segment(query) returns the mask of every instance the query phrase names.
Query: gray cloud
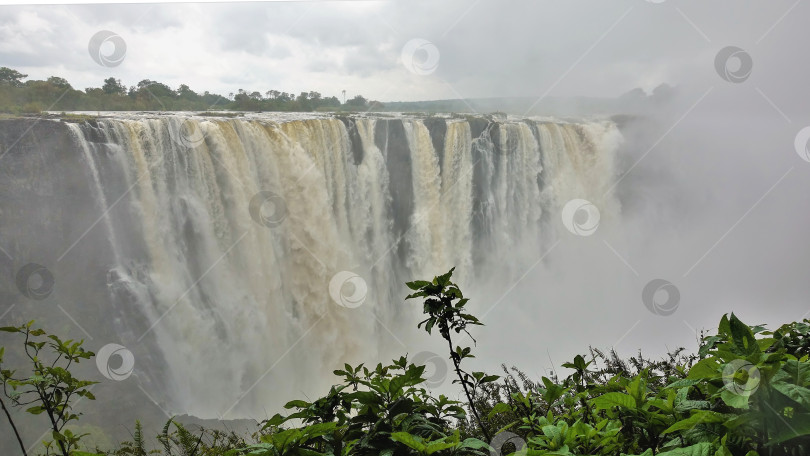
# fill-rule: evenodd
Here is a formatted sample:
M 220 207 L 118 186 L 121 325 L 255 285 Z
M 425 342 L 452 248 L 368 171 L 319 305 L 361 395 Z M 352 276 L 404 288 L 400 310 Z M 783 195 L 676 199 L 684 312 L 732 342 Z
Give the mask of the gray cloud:
M 336 89 L 315 87 L 307 81 L 321 81 L 313 73 L 340 73 L 367 90 L 370 97 L 380 99 L 392 71 L 399 71 L 402 79 L 409 77 L 397 63 L 402 45 L 414 37 L 433 41 L 441 52 L 441 62 L 431 81 L 421 79 L 418 91 L 408 84 L 397 84 L 404 90 L 388 95 L 392 99 L 450 98 L 457 96 L 440 81 L 451 83 L 455 92 L 474 97 L 530 95 L 577 95 L 616 96 L 637 86 L 649 90 L 662 83 L 679 84 L 715 77 L 710 60 L 721 47 L 734 44 L 749 50 L 758 65 L 751 79 L 782 80 L 772 88 L 774 102 L 790 103 L 796 98 L 781 92 L 806 80 L 809 67 L 785 47 L 806 37 L 800 23 L 800 5 L 767 33 L 791 3 L 750 3 L 738 8 L 690 2 L 657 4 L 631 0 L 619 2 L 482 2 L 296 2 L 197 4 L 98 5 L 21 7 L 5 6 L 0 34 L 7 44 L 0 54 L 7 64 L 23 66 L 35 78 L 68 71 L 80 88 L 97 82 L 110 71 L 96 71 L 86 57 L 86 42 L 95 30 L 110 29 L 127 39 L 129 55 L 115 75 L 133 83 L 144 78 L 186 82 L 198 90 L 235 91 L 234 80 L 263 91 L 265 84 L 289 84 L 288 91 Z M 279 69 L 269 82 L 263 75 L 268 66 Z M 246 77 L 234 77 L 235 68 Z

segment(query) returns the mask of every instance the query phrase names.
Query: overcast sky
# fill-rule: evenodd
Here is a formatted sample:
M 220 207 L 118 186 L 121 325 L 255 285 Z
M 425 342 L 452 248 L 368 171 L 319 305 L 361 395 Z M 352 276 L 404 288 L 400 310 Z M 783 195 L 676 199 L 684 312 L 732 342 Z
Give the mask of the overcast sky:
M 0 65 L 16 68 L 34 78 L 62 75 L 77 88 L 98 87 L 106 77 L 120 78 L 128 87 L 143 79 L 156 80 L 175 87 L 184 82 L 200 93 L 206 90 L 224 94 L 244 90 L 318 91 L 327 96 L 340 94 L 341 90 L 383 101 L 505 96 L 578 95 L 615 96 L 639 86 L 648 91 L 661 83 L 678 84 L 701 78 L 716 78 L 712 61 L 719 50 L 728 45 L 740 46 L 760 61 L 790 59 L 805 70 L 783 73 L 787 80 L 807 81 L 808 72 L 802 54 L 782 52 L 786 43 L 806 42 L 806 20 L 810 7 L 791 0 L 705 5 L 703 1 L 466 1 L 405 1 L 309 2 L 0 6 Z M 87 46 L 94 34 L 105 29 L 119 35 L 127 46 L 124 60 L 117 65 L 101 66 L 92 59 Z M 438 59 L 425 76 L 409 70 L 402 58 L 405 45 L 415 39 L 433 43 L 413 53 L 417 67 L 430 58 Z M 112 53 L 114 45 L 107 41 L 100 53 Z M 762 88 L 767 93 L 777 97 L 780 87 Z

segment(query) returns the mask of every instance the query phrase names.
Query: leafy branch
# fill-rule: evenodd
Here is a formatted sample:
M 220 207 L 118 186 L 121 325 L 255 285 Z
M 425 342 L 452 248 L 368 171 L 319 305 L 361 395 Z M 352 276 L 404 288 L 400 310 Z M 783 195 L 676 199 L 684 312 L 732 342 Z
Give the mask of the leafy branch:
M 17 376 L 17 370 L 3 369 L 3 356 L 4 350 L 0 347 L 0 383 L 2 383 L 3 395 L 8 398 L 15 407 L 31 406 L 25 411 L 34 415 L 45 413 L 48 418 L 53 440 L 45 442 L 46 454 L 50 454 L 54 441 L 61 456 L 69 456 L 86 434 L 75 435 L 64 427 L 70 422 L 78 419 L 80 414 L 72 412 L 72 401 L 80 397 L 95 399 L 88 387 L 98 382 L 81 380 L 74 377 L 70 371 L 72 364 L 94 357 L 94 353 L 82 348 L 83 341 L 63 340 L 38 328 L 32 329 L 34 321 L 30 321 L 22 326 L 2 327 L 0 331 L 19 334 L 23 336 L 24 353 L 30 362 L 31 370 L 28 376 Z M 10 414 L 3 403 L 2 407 L 16 435 L 24 456 L 27 453 Z
M 453 381 L 461 384 L 467 398 L 472 413 L 486 439 L 490 441 L 490 435 L 483 423 L 474 401 L 476 390 L 480 385 L 496 381 L 500 377 L 496 375 L 487 375 L 483 372 L 475 372 L 469 373 L 461 369 L 461 361 L 466 358 L 474 358 L 469 347 L 453 346 L 452 333 L 458 334 L 463 331 L 476 343 L 474 339 L 467 330 L 468 325 L 484 325 L 474 316 L 465 312 L 464 306 L 468 303 L 469 299 L 465 298 L 457 285 L 450 280 L 455 267 L 448 272 L 439 276 L 434 277 L 433 281 L 417 280 L 406 284 L 414 293 L 408 295 L 405 299 L 423 298 L 423 313 L 429 316 L 418 324 L 419 329 L 423 325 L 426 332 L 431 334 L 434 327 L 438 327 L 440 335 L 447 341 L 450 351 L 450 355 L 458 380 Z

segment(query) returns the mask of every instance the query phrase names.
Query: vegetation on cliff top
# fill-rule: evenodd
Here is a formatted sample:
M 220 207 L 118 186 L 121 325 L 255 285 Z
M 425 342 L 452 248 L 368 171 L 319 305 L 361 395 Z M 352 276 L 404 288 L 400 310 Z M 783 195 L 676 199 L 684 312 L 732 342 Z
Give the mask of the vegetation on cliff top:
M 128 87 L 119 80 L 111 77 L 104 80 L 101 87 L 90 87 L 83 90 L 74 89 L 64 77 L 52 76 L 44 80 L 25 80 L 28 76 L 10 68 L 0 66 L 0 113 L 9 113 L 18 115 L 37 114 L 43 111 L 202 111 L 206 110 L 271 111 L 305 112 L 316 111 L 355 111 L 378 110 L 384 106 L 380 103 L 368 100 L 360 94 L 342 103 L 336 96 L 325 97 L 316 91 L 302 92 L 298 95 L 276 90 L 258 91 L 241 89 L 226 96 L 207 92 L 197 93 L 184 83 L 174 89 L 163 83 L 146 79 Z

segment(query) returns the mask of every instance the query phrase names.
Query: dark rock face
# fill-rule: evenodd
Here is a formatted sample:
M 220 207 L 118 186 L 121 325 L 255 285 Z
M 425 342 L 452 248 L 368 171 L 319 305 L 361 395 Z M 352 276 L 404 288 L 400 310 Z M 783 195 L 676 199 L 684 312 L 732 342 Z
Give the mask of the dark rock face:
M 338 118 L 345 126 L 348 132 L 351 145 L 355 166 L 362 162 L 364 155 L 363 147 L 355 121 L 348 117 L 342 116 Z
M 63 123 L 51 120 L 20 119 L 0 121 L 0 193 L 0 246 L 9 254 L 1 256 L 5 266 L 15 270 L 29 262 L 36 262 L 50 269 L 62 269 L 62 260 L 75 266 L 66 269 L 67 277 L 57 273 L 57 286 L 68 277 L 72 277 L 76 270 L 88 268 L 93 259 L 79 255 L 68 258 L 72 250 L 59 260 L 75 241 L 81 237 L 89 227 L 76 221 L 90 219 L 94 211 L 92 194 L 89 184 L 91 178 L 84 168 L 80 151 Z M 88 231 L 85 241 L 103 243 L 103 237 Z M 1 290 L 14 292 L 14 286 L 10 287 L 4 282 Z
M 481 135 L 490 123 L 486 118 L 480 117 L 473 118 L 469 118 L 467 119 L 470 126 L 471 134 L 471 138 L 477 138 L 481 136 Z
M 125 302 L 115 303 L 108 289 L 114 259 L 95 194 L 93 178 L 86 164 L 84 154 L 64 122 L 45 119 L 0 120 L 0 247 L 0 313 L 3 326 L 36 320 L 37 325 L 65 338 L 85 341 L 84 348 L 96 352 L 102 346 L 120 341 L 116 320 L 138 318 L 138 310 L 115 308 Z M 158 408 L 144 401 L 136 382 L 113 382 L 102 377 L 93 360 L 72 368 L 77 377 L 103 382 L 93 392 L 98 400 L 81 404 L 80 411 L 85 412 L 82 423 L 98 426 L 110 431 L 115 440 L 126 438 L 135 415 L 147 421 L 161 422 L 165 416 Z M 25 293 L 26 287 L 39 290 L 43 285 L 40 275 L 24 277 L 27 265 L 32 263 L 43 266 L 53 278 L 53 285 L 39 294 Z M 34 443 L 42 430 L 40 422 L 21 417 L 23 439 Z M 19 347 L 19 341 L 0 332 L 0 346 L 8 346 L 7 353 Z M 110 164 L 101 148 L 94 151 L 102 172 Z M 153 341 L 145 341 L 144 350 L 159 360 Z M 0 454 L 12 454 L 13 448 L 1 442 Z M 145 363 L 147 356 L 138 354 L 138 362 Z M 116 187 L 111 190 L 120 194 L 124 193 Z M 130 410 L 122 415 L 119 410 Z
M 392 217 L 394 224 L 395 236 L 399 237 L 410 228 L 410 217 L 413 212 L 414 204 L 413 200 L 412 167 L 411 155 L 402 121 L 398 119 L 381 119 L 376 122 L 375 129 L 375 142 L 385 158 L 389 177 L 389 188 L 392 201 Z M 404 248 L 404 243 L 400 243 L 400 249 Z

